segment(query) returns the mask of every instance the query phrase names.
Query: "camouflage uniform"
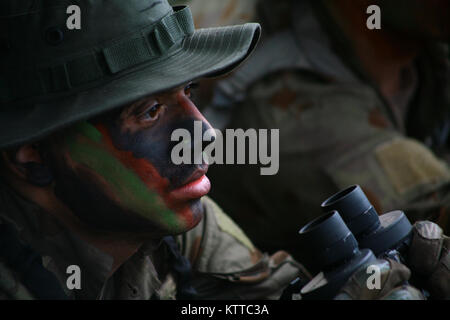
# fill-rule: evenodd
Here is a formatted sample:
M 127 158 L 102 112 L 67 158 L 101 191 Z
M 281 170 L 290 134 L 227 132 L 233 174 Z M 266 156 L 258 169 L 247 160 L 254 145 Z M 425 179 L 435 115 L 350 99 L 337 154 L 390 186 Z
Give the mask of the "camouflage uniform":
M 278 299 L 283 289 L 299 274 L 302 267 L 286 253 L 281 251 L 271 256 L 263 255 L 213 201 L 205 197 L 203 201 L 205 216 L 201 223 L 191 231 L 176 238 L 177 252 L 171 249 L 167 242 L 160 240 L 146 243 L 110 277 L 112 258 L 79 238 L 53 218 L 2 185 L 0 203 L 2 204 L 0 225 L 7 223 L 18 228 L 21 242 L 32 244 L 32 250 L 41 256 L 43 266 L 56 276 L 61 287 L 70 299 L 175 299 L 178 293 L 177 289 L 185 274 L 174 268 L 173 255 L 181 254 L 188 259 L 192 267 L 190 286 L 196 289 L 196 293 L 193 297 L 201 299 Z M 5 260 L 0 258 L 0 299 L 27 299 L 42 298 L 40 290 L 42 286 L 35 292 L 24 285 L 21 280 L 22 275 L 17 272 L 17 268 L 10 268 Z M 66 283 L 69 276 L 66 272 L 69 265 L 78 265 L 81 270 L 81 289 L 68 290 Z M 4 245 L 1 245 L 0 252 L 4 252 Z
M 211 106 L 204 113 L 213 125 L 220 128 L 267 128 L 280 129 L 280 162 L 278 175 L 262 177 L 258 166 L 228 166 L 215 165 L 210 168 L 210 176 L 214 184 L 211 196 L 228 212 L 258 246 L 270 251 L 284 248 L 297 257 L 301 249 L 298 244 L 297 233 L 300 227 L 321 213 L 320 203 L 332 194 L 353 184 L 359 184 L 380 213 L 395 209 L 404 209 L 412 222 L 426 219 L 434 221 L 444 228 L 446 235 L 450 230 L 450 221 L 448 213 L 450 172 L 448 168 L 448 112 L 450 105 L 450 93 L 448 47 L 437 45 L 429 48 L 417 61 L 417 67 L 404 76 L 405 91 L 393 102 L 409 112 L 396 114 L 369 79 L 363 76 L 353 56 L 338 54 L 333 48 L 345 48 L 336 26 L 329 21 L 323 24 L 316 16 L 315 9 L 308 1 L 296 2 L 292 26 L 266 35 L 264 41 L 243 67 L 217 85 Z

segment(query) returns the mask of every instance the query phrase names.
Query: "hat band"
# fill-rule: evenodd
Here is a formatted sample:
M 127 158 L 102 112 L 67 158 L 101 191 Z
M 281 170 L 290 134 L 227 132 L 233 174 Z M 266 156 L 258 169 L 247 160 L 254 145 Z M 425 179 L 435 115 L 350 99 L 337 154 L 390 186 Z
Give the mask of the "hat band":
M 29 98 L 42 95 L 67 91 L 74 88 L 106 77 L 156 59 L 162 56 L 176 44 L 180 43 L 184 38 L 194 33 L 195 29 L 191 12 L 188 6 L 175 7 L 173 13 L 168 15 L 152 26 L 140 30 L 137 34 L 115 42 L 108 46 L 94 50 L 88 54 L 54 65 L 41 68 L 26 77 L 21 77 L 20 82 L 13 86 L 15 90 L 8 90 L 2 85 L 4 92 L 0 92 L 0 102 L 10 102 L 16 99 Z M 24 97 L 24 92 L 28 93 Z
M 180 41 L 185 37 L 194 33 L 195 29 L 191 12 L 188 6 L 164 18 L 159 22 L 156 25 L 150 33 L 144 31 L 142 36 L 120 42 L 102 50 L 109 68 L 112 73 L 116 73 L 136 65 L 140 63 L 148 61 L 163 54 L 169 50 L 172 46 Z

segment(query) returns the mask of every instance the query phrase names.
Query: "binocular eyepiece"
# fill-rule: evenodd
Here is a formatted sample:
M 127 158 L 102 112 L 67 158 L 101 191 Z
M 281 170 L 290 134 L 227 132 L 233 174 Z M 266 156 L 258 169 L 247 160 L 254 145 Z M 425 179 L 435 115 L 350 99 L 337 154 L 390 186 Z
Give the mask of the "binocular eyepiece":
M 359 185 L 354 185 L 332 196 L 323 202 L 321 206 L 324 212 L 328 212 L 334 210 L 338 211 L 347 226 L 357 239 L 360 248 L 366 248 L 371 249 L 376 256 L 381 255 L 389 250 L 397 250 L 401 248 L 403 244 L 408 242 L 412 227 L 406 215 L 401 211 L 392 211 L 379 216 L 378 214 L 362 190 Z
M 401 211 L 392 211 L 379 216 L 359 185 L 354 185 L 332 196 L 323 202 L 321 206 L 325 214 L 312 221 L 299 230 L 299 236 L 304 248 L 302 262 L 316 277 L 302 288 L 300 293 L 304 299 L 332 299 L 355 271 L 364 265 L 368 265 L 378 257 L 390 257 L 399 260 L 404 260 L 401 256 L 402 250 L 409 244 L 412 227 L 405 214 Z
M 332 211 L 314 220 L 299 230 L 300 239 L 305 245 L 304 253 L 306 259 L 310 258 L 310 260 L 304 262 L 310 270 L 315 270 L 315 273 L 324 270 L 331 270 L 337 265 L 351 258 L 359 250 L 357 241 L 354 236 L 346 225 L 337 211 Z

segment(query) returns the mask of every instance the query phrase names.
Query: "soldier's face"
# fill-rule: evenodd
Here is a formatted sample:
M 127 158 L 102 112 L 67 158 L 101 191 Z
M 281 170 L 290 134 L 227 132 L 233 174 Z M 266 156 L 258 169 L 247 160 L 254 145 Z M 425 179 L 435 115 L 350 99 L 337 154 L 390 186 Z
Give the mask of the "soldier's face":
M 379 3 L 381 11 L 382 21 L 387 26 L 396 30 L 407 34 L 414 38 L 431 39 L 445 41 L 450 41 L 450 0 L 379 0 Z
M 203 131 L 211 128 L 190 99 L 190 85 L 137 101 L 117 112 L 113 112 L 90 121 L 81 123 L 67 130 L 64 135 L 55 137 L 50 144 L 49 160 L 55 175 L 55 194 L 84 221 L 98 229 L 107 231 L 122 232 L 158 237 L 170 234 L 179 234 L 192 228 L 202 219 L 203 209 L 199 199 L 210 191 L 210 183 L 205 174 L 208 168 L 206 164 L 199 165 L 191 164 L 175 165 L 171 160 L 172 146 L 178 142 L 171 142 L 171 133 L 178 128 L 184 128 L 193 133 L 194 121 L 203 121 Z

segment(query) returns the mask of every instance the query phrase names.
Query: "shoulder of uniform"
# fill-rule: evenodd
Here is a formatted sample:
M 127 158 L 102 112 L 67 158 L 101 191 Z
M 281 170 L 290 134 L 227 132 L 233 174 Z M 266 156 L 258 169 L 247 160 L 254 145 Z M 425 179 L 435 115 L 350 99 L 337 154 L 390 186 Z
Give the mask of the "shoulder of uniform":
M 190 260 L 194 270 L 202 273 L 219 274 L 229 274 L 241 271 L 252 267 L 262 256 L 245 234 L 223 211 L 214 201 L 207 197 L 201 199 L 204 207 L 204 216 L 201 222 L 196 227 L 185 234 L 181 238 L 182 253 Z
M 218 228 L 220 231 L 225 233 L 231 236 L 241 244 L 247 248 L 252 251 L 256 249 L 252 243 L 237 224 L 226 214 L 218 204 L 208 197 L 203 197 L 203 203 L 207 213 L 208 212 L 210 216 L 209 221 L 215 224 L 214 228 Z

